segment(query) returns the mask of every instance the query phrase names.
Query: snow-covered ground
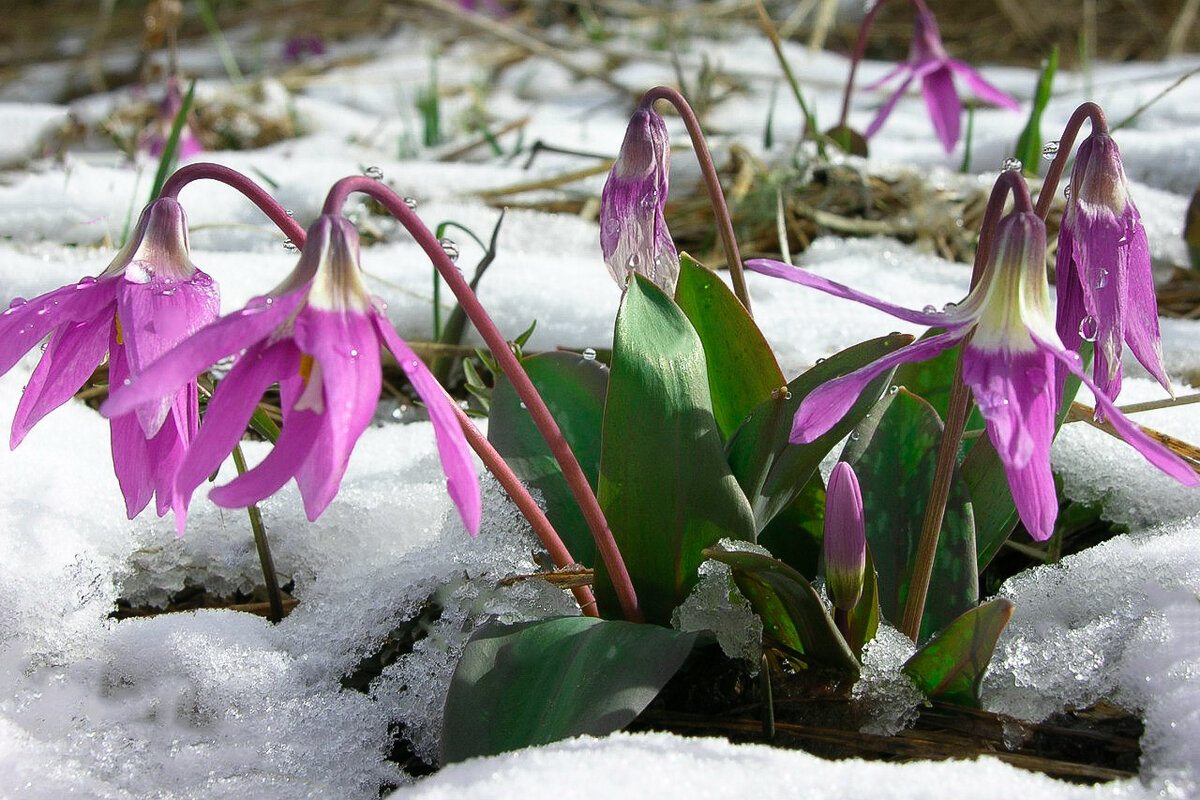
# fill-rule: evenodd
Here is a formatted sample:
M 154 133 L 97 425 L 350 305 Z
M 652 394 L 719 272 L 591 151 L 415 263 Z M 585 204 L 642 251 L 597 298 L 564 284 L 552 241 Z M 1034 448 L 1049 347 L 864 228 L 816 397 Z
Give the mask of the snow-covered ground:
M 470 539 L 446 496 L 429 424 L 374 426 L 359 441 L 338 497 L 317 523 L 306 522 L 293 484 L 262 505 L 282 580 L 294 580 L 298 607 L 277 627 L 246 613 L 212 610 L 114 622 L 108 618 L 118 597 L 150 605 L 191 584 L 218 591 L 252 588 L 260 573 L 244 517 L 197 499 L 182 539 L 169 518 L 126 520 L 110 461 L 106 420 L 74 401 L 51 415 L 0 462 L 0 791 L 5 797 L 374 797 L 380 785 L 401 784 L 397 797 L 743 797 L 785 793 L 810 797 L 1192 797 L 1200 791 L 1200 492 L 1176 486 L 1123 444 L 1086 425 L 1068 425 L 1054 447 L 1054 463 L 1069 497 L 1102 504 L 1106 516 L 1131 526 L 1131 534 L 1009 581 L 1002 590 L 1017 603 L 984 688 L 985 707 L 1029 719 L 1105 699 L 1142 712 L 1146 722 L 1141 779 L 1093 788 L 1075 787 L 991 761 L 903 764 L 823 761 L 807 754 L 657 734 L 574 741 L 453 766 L 414 784 L 386 759 L 395 726 L 403 725 L 421 756 L 435 754 L 442 698 L 464 631 L 488 613 L 513 621 L 572 610 L 569 596 L 531 582 L 498 589 L 497 577 L 531 569 L 536 542 L 494 482 L 485 476 L 484 527 Z M 434 151 L 400 161 L 395 154 L 420 123 L 411 103 L 427 79 L 431 44 L 404 29 L 387 39 L 343 46 L 367 58 L 326 71 L 289 96 L 277 85 L 268 94 L 302 122 L 304 135 L 256 150 L 210 153 L 204 157 L 274 181 L 274 195 L 304 223 L 313 220 L 332 181 L 376 166 L 430 225 L 452 219 L 485 235 L 498 215 L 474 195 L 595 163 L 548 155 L 526 170 L 516 162 L 443 163 Z M 64 79 L 51 64 L 0 89 L 1 162 L 16 166 L 0 179 L 0 297 L 29 297 L 104 269 L 131 210 L 146 200 L 154 164 L 136 167 L 105 151 L 79 152 L 57 161 L 35 160 L 50 129 L 72 114 L 93 119 L 126 97 L 119 92 L 61 108 L 36 99 Z M 600 257 L 597 224 L 579 217 L 514 210 L 505 219 L 495 263 L 482 283 L 481 299 L 510 338 L 538 321 L 530 348 L 606 346 L 620 296 Z M 1187 81 L 1116 134 L 1159 263 L 1186 263 L 1180 227 L 1200 170 L 1200 84 Z M 483 103 L 502 120 L 530 116 L 524 136 L 560 147 L 615 155 L 630 109 L 599 81 L 577 81 L 559 65 L 532 57 L 506 71 Z M 252 206 L 221 186 L 202 182 L 181 194 L 193 228 L 193 260 L 220 282 L 224 312 L 277 284 L 296 258 Z M 756 316 L 789 375 L 851 343 L 906 326 L 880 313 L 750 274 Z M 839 240 L 825 236 L 799 261 L 824 275 L 912 307 L 958 300 L 965 292 L 968 270 L 893 240 Z M 691 48 L 682 65 L 694 72 L 702 57 L 746 80 L 752 91 L 717 105 L 709 118 L 717 153 L 736 140 L 766 158 L 790 153 L 800 116 L 783 90 L 775 107 L 776 148 L 764 154 L 762 132 L 779 69 L 764 38 L 748 32 Z M 943 154 L 917 93 L 903 100 L 872 145 L 874 170 L 920 169 L 949 184 L 989 185 L 1024 124 L 1025 115 L 981 108 L 972 152 L 980 177 L 954 175 L 962 153 Z M 1042 125 L 1048 139 L 1081 100 L 1094 99 L 1119 121 L 1200 62 L 1097 66 L 1090 76 L 1062 74 Z M 364 266 L 402 336 L 430 338 L 430 267 L 414 244 L 395 236 L 364 251 Z M 436 591 L 445 610 L 428 635 L 362 693 L 342 689 L 340 679 Z M 787 52 L 821 121 L 836 118 L 846 60 L 793 47 Z M 1175 376 L 1200 371 L 1200 322 L 1164 324 L 1166 367 Z M 440 54 L 442 89 L 471 88 L 486 74 L 465 40 Z M 1140 414 L 1137 421 L 1189 442 L 1200 442 L 1196 406 Z M 622 67 L 613 77 L 635 91 L 675 78 L 668 60 L 647 57 Z M 0 380 L 0 421 L 10 420 L 37 351 Z M 994 68 L 984 74 L 1028 105 L 1036 75 L 1025 69 Z M 1147 379 L 1128 377 L 1122 403 L 1159 398 L 1162 391 Z M 860 92 L 850 124 L 864 129 L 882 98 Z M 212 73 L 213 58 L 201 51 L 182 53 L 182 64 Z M 677 183 L 695 174 L 685 150 L 674 158 Z M 462 265 L 479 259 L 477 245 L 458 236 Z M 447 91 L 446 117 L 465 109 L 466 95 Z M 231 91 L 213 77 L 199 84 L 201 97 Z M 868 62 L 859 73 L 864 84 L 889 65 Z M 572 187 L 599 196 L 602 175 Z M 251 461 L 267 448 L 248 445 Z

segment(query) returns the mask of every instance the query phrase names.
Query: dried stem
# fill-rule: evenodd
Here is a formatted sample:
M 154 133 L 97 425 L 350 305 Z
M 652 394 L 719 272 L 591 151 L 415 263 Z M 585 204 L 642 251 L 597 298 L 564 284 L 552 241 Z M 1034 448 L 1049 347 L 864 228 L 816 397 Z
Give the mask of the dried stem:
M 732 277 L 734 292 L 747 311 L 751 311 L 750 297 L 746 286 L 742 262 L 735 237 L 732 223 L 718 175 L 698 119 L 682 94 L 671 87 L 659 86 L 651 89 L 644 94 L 639 104 L 640 109 L 651 110 L 655 101 L 662 99 L 670 103 L 680 115 L 689 133 L 716 219 L 718 229 L 724 246 L 726 261 Z
M 610 575 L 624 616 L 630 621 L 641 621 L 642 617 L 632 582 L 600 506 L 578 462 L 545 404 L 502 335 L 433 234 L 399 196 L 383 184 L 363 176 L 351 176 L 336 183 L 327 196 L 323 213 L 338 214 L 350 193 L 361 192 L 374 198 L 405 227 L 431 260 L 484 340 L 526 407 L 557 462 L 596 542 L 597 550 Z

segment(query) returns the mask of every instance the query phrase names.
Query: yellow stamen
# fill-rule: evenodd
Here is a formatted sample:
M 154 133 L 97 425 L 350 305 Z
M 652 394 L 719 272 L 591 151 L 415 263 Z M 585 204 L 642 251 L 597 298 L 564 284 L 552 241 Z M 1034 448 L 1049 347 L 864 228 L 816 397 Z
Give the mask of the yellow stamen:
M 311 373 L 313 365 L 313 356 L 303 353 L 299 369 L 299 375 L 302 377 L 304 385 L 307 386 Z
M 123 345 L 123 338 L 122 327 L 120 322 L 119 315 L 114 315 L 116 341 L 118 345 Z

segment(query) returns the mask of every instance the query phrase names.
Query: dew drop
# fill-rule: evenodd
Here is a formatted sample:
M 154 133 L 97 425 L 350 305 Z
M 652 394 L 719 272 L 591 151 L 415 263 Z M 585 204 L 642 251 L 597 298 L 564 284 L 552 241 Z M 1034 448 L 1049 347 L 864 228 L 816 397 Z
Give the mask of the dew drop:
M 273 302 L 273 298 L 266 296 L 257 296 L 251 298 L 247 303 L 246 310 L 261 310 L 270 306 Z
M 1078 331 L 1082 339 L 1089 342 L 1095 342 L 1098 332 L 1098 321 L 1093 315 L 1087 315 L 1081 320 Z
M 632 270 L 636 270 L 640 267 L 642 262 L 641 255 L 638 253 L 634 253 L 629 256 L 627 263 L 628 268 Z
M 1106 287 L 1109 273 L 1108 270 L 1102 268 L 1098 270 L 1094 283 L 1095 289 L 1102 289 Z
M 24 298 L 19 296 L 14 298 L 10 301 L 9 308 L 10 310 L 22 307 L 22 306 L 26 305 L 28 301 Z
M 377 296 L 372 296 L 371 303 L 375 311 L 380 314 L 386 314 L 388 307 L 387 303 L 381 298 Z
M 898 393 L 900 387 L 894 384 L 889 387 L 888 392 L 890 395 L 894 395 Z
M 827 358 L 821 357 L 820 357 L 816 359 L 815 364 L 819 364 L 823 363 L 826 359 Z
M 597 354 L 594 348 L 589 347 L 582 350 L 582 357 L 586 360 L 592 361 L 596 359 Z
M 128 377 L 126 377 L 123 381 L 123 385 L 128 386 L 132 384 L 132 379 Z
M 957 307 L 957 302 L 948 302 L 943 306 L 942 313 L 948 313 L 953 310 Z
M 420 366 L 421 362 L 417 359 L 413 359 L 408 362 L 408 370 L 417 370 Z
M 401 198 L 404 205 L 411 210 L 415 210 L 417 207 L 417 202 L 415 198 L 410 197 L 405 197 Z
M 1071 191 L 1071 187 L 1068 183 L 1068 185 L 1064 187 L 1064 198 L 1070 199 L 1072 193 Z
M 855 442 L 859 441 L 862 435 L 856 430 L 849 433 L 849 440 Z
M 290 238 L 283 240 L 282 244 L 285 250 L 292 252 L 297 252 L 298 250 L 297 246 L 293 242 Z
M 1052 161 L 1058 154 L 1060 147 L 1060 142 L 1057 140 L 1053 140 L 1043 145 L 1041 153 L 1043 158 L 1048 161 Z
M 96 277 L 92 276 L 85 276 L 78 281 L 76 285 L 77 288 L 83 288 L 92 285 L 94 285 L 97 281 Z
M 923 306 L 922 312 L 926 314 L 933 314 L 937 312 L 936 307 L 930 304 Z
M 439 244 L 446 255 L 452 262 L 457 262 L 460 254 L 457 244 L 449 238 L 443 237 L 438 240 Z
M 521 409 L 527 409 L 526 403 L 524 401 L 520 401 L 519 405 Z
M 1002 165 L 1002 172 L 1010 172 L 1019 171 L 1023 168 L 1023 164 L 1021 160 L 1014 157 L 1010 157 L 1005 159 Z
M 357 358 L 359 353 L 357 349 L 351 349 L 349 352 L 350 357 L 353 358 Z
M 383 170 L 377 166 L 370 166 L 363 169 L 363 174 L 367 177 L 380 182 L 383 178 Z

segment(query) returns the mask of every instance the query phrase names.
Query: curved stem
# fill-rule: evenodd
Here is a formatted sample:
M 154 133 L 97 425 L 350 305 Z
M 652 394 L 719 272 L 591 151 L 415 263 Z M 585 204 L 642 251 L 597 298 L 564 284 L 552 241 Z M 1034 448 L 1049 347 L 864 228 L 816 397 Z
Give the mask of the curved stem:
M 962 379 L 963 357 L 972 337 L 969 333 L 961 344 L 955 375 L 951 387 L 947 411 L 929 496 L 924 515 L 900 630 L 914 642 L 918 640 L 946 505 L 970 406 L 970 391 Z M 1009 193 L 1013 194 L 1017 211 L 1027 212 L 1033 209 L 1027 184 L 1017 171 L 1005 171 L 996 181 L 987 206 L 976 251 L 970 287 L 973 291 L 984 272 L 990 258 L 997 227 Z
M 543 511 L 537 504 L 524 485 L 490 443 L 452 398 L 447 395 L 469 444 L 495 477 L 529 523 L 558 568 L 570 566 L 576 563 Z M 588 586 L 579 586 L 572 589 L 583 616 L 599 617 L 594 595 Z
M 639 103 L 638 109 L 651 110 L 655 101 L 661 99 L 671 103 L 682 119 L 689 133 L 716 219 L 718 230 L 722 239 L 727 265 L 731 273 L 734 291 L 742 305 L 750 312 L 751 306 L 742 263 L 728 209 L 718 175 L 698 119 L 682 94 L 673 88 L 665 86 L 657 86 L 646 92 Z
M 303 245 L 305 234 L 303 227 L 288 215 L 285 209 L 269 194 L 250 179 L 235 170 L 221 165 L 205 162 L 185 165 L 171 175 L 163 185 L 158 197 L 177 198 L 180 191 L 188 184 L 196 180 L 207 179 L 223 183 L 238 191 L 253 203 L 299 248 Z
M 362 176 L 352 176 L 336 182 L 327 196 L 323 210 L 325 214 L 338 214 L 350 193 L 362 192 L 375 199 L 404 226 L 431 260 L 484 340 L 526 407 L 557 462 L 596 542 L 597 550 L 608 571 L 624 615 L 629 621 L 642 621 L 642 616 L 629 574 L 600 506 L 578 462 L 545 404 L 503 337 L 458 270 L 450 260 L 433 234 L 399 196 L 383 184 Z
M 1108 126 L 1103 110 L 1094 102 L 1085 102 L 1074 111 L 1064 129 L 1059 141 L 1059 149 L 1046 174 L 1038 198 L 1036 213 L 1045 221 L 1048 215 L 1050 206 L 1056 193 L 1058 183 L 1064 171 L 1079 131 L 1084 121 L 1090 118 L 1092 133 L 1104 135 L 1108 133 Z
M 851 56 L 849 72 L 843 96 L 843 102 L 839 119 L 838 127 L 846 127 L 847 123 L 849 110 L 857 69 L 865 51 L 867 35 L 875 17 L 888 0 L 878 0 L 865 15 L 859 28 L 855 46 Z

